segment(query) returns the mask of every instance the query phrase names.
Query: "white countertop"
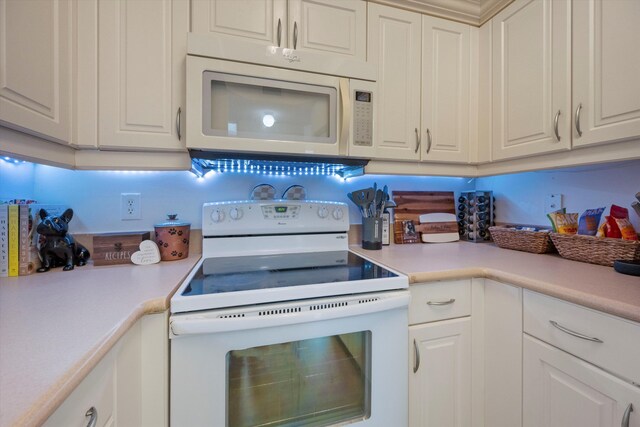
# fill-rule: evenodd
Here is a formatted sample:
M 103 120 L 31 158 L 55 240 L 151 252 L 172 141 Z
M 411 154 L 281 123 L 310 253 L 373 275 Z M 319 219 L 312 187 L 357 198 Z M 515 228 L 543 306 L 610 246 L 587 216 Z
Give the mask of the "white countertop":
M 463 241 L 451 243 L 389 245 L 380 250 L 366 250 L 354 245 L 351 249 L 384 265 L 408 275 L 411 283 L 416 283 L 470 277 L 482 277 L 516 285 L 632 320 L 640 323 L 640 277 L 620 274 L 614 271 L 613 268 L 563 259 L 558 254 L 535 254 L 499 248 L 492 243 L 472 243 Z
M 167 262 L 145 266 L 132 265 L 96 267 L 90 264 L 65 273 L 59 267 L 48 272 L 13 278 L 0 278 L 0 426 L 38 426 L 46 420 L 126 331 L 143 315 L 167 310 L 171 296 L 199 259 L 197 254 L 184 260 Z

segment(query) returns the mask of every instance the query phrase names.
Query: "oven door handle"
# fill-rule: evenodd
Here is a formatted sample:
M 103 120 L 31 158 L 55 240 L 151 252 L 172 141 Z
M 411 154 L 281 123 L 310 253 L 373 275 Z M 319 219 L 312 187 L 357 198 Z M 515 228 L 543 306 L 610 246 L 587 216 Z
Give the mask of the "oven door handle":
M 217 314 L 214 312 L 171 317 L 170 326 L 171 338 L 180 336 L 255 329 L 322 321 L 363 315 L 395 309 L 408 306 L 410 299 L 409 291 L 400 291 L 391 293 L 374 301 L 368 301 L 371 296 L 362 296 L 362 302 L 352 306 L 340 307 L 301 312 L 260 316 L 225 318 L 213 317 Z

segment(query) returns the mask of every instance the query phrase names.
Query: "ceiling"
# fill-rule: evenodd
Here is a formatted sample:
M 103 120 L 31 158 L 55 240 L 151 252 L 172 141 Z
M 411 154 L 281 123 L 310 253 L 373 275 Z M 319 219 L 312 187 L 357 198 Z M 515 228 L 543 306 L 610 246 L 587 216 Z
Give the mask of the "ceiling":
M 480 26 L 490 19 L 513 0 L 369 0 L 373 2 L 401 8 L 440 17 L 473 25 Z

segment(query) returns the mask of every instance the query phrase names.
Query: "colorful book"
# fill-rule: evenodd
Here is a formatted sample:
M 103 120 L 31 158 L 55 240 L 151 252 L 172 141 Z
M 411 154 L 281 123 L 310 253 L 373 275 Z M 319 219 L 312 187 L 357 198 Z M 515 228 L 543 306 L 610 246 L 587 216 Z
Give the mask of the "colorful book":
M 8 204 L 0 204 L 0 277 L 8 277 L 9 255 L 8 220 Z
M 29 269 L 30 257 L 30 234 L 33 224 L 32 219 L 30 216 L 30 205 L 26 204 L 20 204 L 19 209 L 19 275 L 22 276 L 30 274 L 34 271 Z
M 9 241 L 9 252 L 8 250 L 9 257 L 8 276 L 11 277 L 18 276 L 19 272 L 19 205 L 8 205 L 8 225 L 9 231 L 8 235 Z

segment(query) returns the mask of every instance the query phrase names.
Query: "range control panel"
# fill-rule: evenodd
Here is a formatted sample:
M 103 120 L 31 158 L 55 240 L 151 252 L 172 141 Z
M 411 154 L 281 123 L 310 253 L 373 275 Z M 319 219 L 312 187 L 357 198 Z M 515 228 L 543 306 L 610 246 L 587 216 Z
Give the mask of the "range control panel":
M 373 142 L 373 107 L 372 92 L 356 90 L 354 93 L 353 112 L 353 117 L 354 137 L 353 141 L 354 145 L 371 147 Z
M 331 232 L 346 232 L 349 228 L 348 206 L 344 203 L 324 201 L 309 201 L 269 200 L 267 201 L 237 201 L 204 203 L 203 208 L 203 236 L 230 236 L 276 234 L 289 234 Z

